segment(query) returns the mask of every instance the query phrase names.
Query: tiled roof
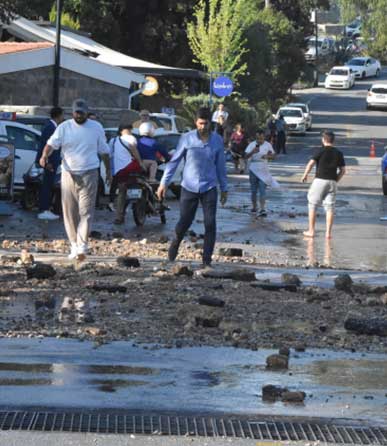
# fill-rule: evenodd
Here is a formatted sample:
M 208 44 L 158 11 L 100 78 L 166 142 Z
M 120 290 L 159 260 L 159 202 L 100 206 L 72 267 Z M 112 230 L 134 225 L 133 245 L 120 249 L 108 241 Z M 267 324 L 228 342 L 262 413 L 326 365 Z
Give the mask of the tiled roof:
M 0 54 L 9 54 L 19 52 L 29 51 L 34 50 L 48 48 L 55 46 L 49 42 L 0 42 Z

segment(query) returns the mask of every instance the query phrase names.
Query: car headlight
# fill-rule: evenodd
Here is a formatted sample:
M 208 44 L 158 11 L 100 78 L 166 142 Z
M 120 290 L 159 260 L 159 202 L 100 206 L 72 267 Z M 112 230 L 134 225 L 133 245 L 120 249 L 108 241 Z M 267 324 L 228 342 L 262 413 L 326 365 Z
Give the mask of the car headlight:
M 32 166 L 29 171 L 29 175 L 31 178 L 35 178 L 43 174 L 44 173 L 44 169 L 40 167 L 34 166 Z

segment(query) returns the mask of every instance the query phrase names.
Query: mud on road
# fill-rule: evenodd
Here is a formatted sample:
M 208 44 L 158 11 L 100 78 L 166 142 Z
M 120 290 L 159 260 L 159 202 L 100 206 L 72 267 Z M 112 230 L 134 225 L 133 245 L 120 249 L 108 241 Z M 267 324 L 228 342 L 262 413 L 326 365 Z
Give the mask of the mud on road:
M 125 340 L 157 346 L 177 347 L 206 345 L 211 346 L 232 346 L 251 349 L 289 347 L 301 349 L 311 347 L 323 347 L 361 351 L 386 352 L 387 336 L 358 335 L 344 328 L 344 323 L 349 314 L 369 318 L 377 317 L 387 319 L 387 297 L 380 288 L 360 286 L 344 291 L 300 286 L 296 288 L 267 290 L 262 288 L 252 273 L 254 269 L 235 270 L 235 264 L 217 265 L 218 277 L 205 277 L 198 268 L 187 263 L 182 266 L 165 265 L 160 261 L 143 260 L 146 253 L 154 259 L 155 247 L 139 242 L 124 250 L 126 255 L 142 255 L 139 267 L 131 268 L 116 260 L 88 262 L 78 265 L 65 262 L 52 263 L 52 278 L 26 278 L 31 257 L 24 259 L 26 265 L 16 263 L 18 256 L 2 256 L 0 272 L 0 337 L 48 337 L 92 339 L 97 345 L 115 340 Z M 166 250 L 167 244 L 160 244 L 159 249 Z M 197 258 L 196 251 L 192 251 L 192 259 Z M 230 273 L 224 275 L 225 267 Z

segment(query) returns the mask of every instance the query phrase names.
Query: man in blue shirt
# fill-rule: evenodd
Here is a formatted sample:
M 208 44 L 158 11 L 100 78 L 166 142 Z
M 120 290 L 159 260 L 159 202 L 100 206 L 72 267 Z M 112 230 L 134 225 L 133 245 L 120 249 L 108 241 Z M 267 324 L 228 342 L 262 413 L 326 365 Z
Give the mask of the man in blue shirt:
M 49 156 L 47 165 L 44 171 L 42 184 L 40 185 L 39 196 L 39 205 L 40 213 L 38 214 L 38 218 L 44 220 L 55 220 L 60 217 L 49 210 L 51 203 L 53 189 L 57 170 L 61 162 L 61 155 L 60 151 L 55 151 Z M 62 108 L 58 107 L 53 107 L 50 112 L 51 119 L 43 129 L 40 140 L 39 149 L 36 156 L 36 163 L 38 164 L 45 146 L 48 140 L 55 131 L 57 127 L 64 119 L 64 112 Z
M 180 218 L 175 229 L 176 235 L 169 248 L 168 257 L 170 261 L 174 261 L 178 253 L 179 246 L 186 232 L 191 225 L 195 217 L 199 202 L 201 202 L 203 209 L 205 231 L 203 255 L 203 266 L 210 266 L 216 238 L 217 186 L 219 182 L 221 193 L 220 201 L 223 206 L 227 200 L 227 179 L 223 140 L 216 132 L 210 132 L 211 114 L 209 108 L 200 108 L 196 115 L 196 130 L 188 132 L 181 137 L 175 153 L 166 168 L 158 189 L 157 194 L 160 200 L 165 198 L 167 188 L 181 160 L 185 158 L 185 164 L 183 172 L 182 187 L 180 201 Z

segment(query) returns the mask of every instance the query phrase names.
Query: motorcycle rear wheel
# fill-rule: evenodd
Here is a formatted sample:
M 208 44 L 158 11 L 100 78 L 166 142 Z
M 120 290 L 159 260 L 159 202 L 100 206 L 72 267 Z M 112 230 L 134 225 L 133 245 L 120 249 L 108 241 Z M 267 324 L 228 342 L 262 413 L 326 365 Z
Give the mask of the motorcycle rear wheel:
M 144 197 L 142 197 L 142 198 L 136 201 L 133 205 L 132 209 L 133 213 L 133 216 L 136 226 L 143 226 L 145 222 L 146 218 L 146 201 Z

